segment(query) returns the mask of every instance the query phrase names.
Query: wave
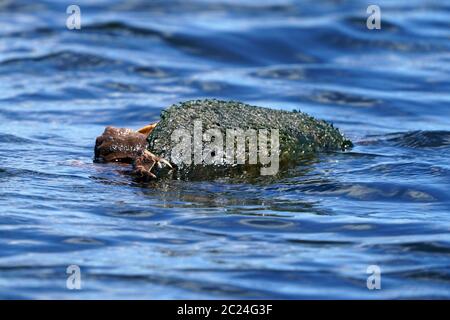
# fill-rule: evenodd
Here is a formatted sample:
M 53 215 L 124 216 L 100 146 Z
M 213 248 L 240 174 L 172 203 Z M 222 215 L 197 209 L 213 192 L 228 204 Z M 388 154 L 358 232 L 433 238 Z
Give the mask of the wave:
M 22 66 L 27 64 L 32 66 L 33 65 L 39 66 L 39 68 L 45 68 L 45 67 L 58 69 L 62 71 L 73 69 L 84 69 L 106 67 L 110 67 L 116 65 L 123 65 L 124 61 L 105 58 L 107 57 L 88 53 L 65 50 L 33 57 L 24 57 L 8 59 L 0 62 L 0 66 Z
M 350 183 L 336 182 L 325 183 L 324 182 L 304 185 L 298 185 L 294 188 L 305 194 L 314 194 L 326 196 L 342 196 L 353 200 L 362 201 L 404 202 L 420 202 L 425 203 L 438 202 L 447 198 L 439 191 L 428 187 L 426 188 L 417 186 L 389 183 L 355 182 Z
M 361 142 L 361 144 L 376 144 L 382 142 L 384 142 L 395 146 L 422 149 L 423 148 L 446 148 L 450 146 L 450 131 L 438 130 L 440 131 L 418 130 L 416 131 L 393 133 L 381 136 L 371 136 L 366 140 Z
M 10 144 L 8 143 L 21 144 L 26 144 L 33 143 L 33 141 L 29 139 L 24 138 L 11 134 L 0 133 L 0 144 L 3 143 Z

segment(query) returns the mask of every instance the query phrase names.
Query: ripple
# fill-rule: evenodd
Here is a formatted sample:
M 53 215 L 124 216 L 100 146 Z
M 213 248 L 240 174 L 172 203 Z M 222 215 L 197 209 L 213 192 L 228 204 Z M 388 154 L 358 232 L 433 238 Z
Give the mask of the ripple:
M 395 145 L 403 147 L 418 148 L 437 148 L 448 147 L 450 144 L 450 131 L 412 131 L 414 132 L 400 133 L 395 133 L 387 135 L 385 138 L 388 142 L 394 143 Z
M 17 144 L 21 145 L 24 144 L 28 144 L 33 143 L 33 141 L 29 139 L 25 138 L 10 134 L 0 133 L 0 143 L 11 144 Z
M 406 202 L 420 202 L 427 203 L 443 201 L 446 197 L 439 191 L 429 187 L 427 188 L 421 188 L 414 186 L 389 183 L 376 183 L 356 182 L 354 183 L 331 183 L 311 184 L 303 186 L 299 185 L 296 188 L 308 194 L 318 194 L 330 196 L 344 196 L 355 200 L 366 201 L 383 201 Z
M 294 244 L 310 246 L 317 247 L 321 248 L 319 247 L 333 246 L 331 247 L 338 246 L 346 246 L 351 245 L 354 243 L 349 241 L 343 241 L 323 240 L 319 240 L 299 239 L 286 239 L 287 242 Z
M 72 244 L 87 245 L 95 245 L 99 246 L 104 245 L 104 242 L 101 241 L 93 238 L 83 237 L 72 237 L 63 240 L 64 243 Z
M 427 252 L 431 253 L 442 254 L 450 255 L 450 243 L 438 242 L 408 242 L 410 243 L 405 243 L 401 244 L 401 247 L 409 251 Z
M 136 26 L 120 21 L 108 21 L 106 22 L 87 25 L 83 27 L 83 30 L 86 30 L 87 32 L 104 33 L 112 35 L 117 35 L 119 34 L 133 36 L 154 36 L 160 38 L 170 37 L 170 34 L 168 33 L 161 32 L 157 30 L 151 29 L 147 27 L 140 27 Z
M 280 79 L 287 80 L 296 80 L 305 79 L 305 72 L 302 68 L 293 66 L 287 66 L 285 67 L 276 67 L 261 69 L 251 73 L 248 75 L 264 78 Z
M 138 67 L 134 67 L 132 71 L 143 77 L 154 78 L 167 78 L 173 76 L 173 74 L 171 74 L 175 71 L 170 70 L 167 68 L 156 67 L 150 66 L 142 66 Z M 182 70 L 177 70 L 178 75 L 181 71 Z
M 444 167 L 435 164 L 427 163 L 406 162 L 402 162 L 386 162 L 374 165 L 367 168 L 359 169 L 351 171 L 355 174 L 381 174 L 387 177 L 408 177 L 416 179 L 419 174 L 422 178 L 428 176 L 438 178 L 450 177 L 450 170 Z
M 346 105 L 361 107 L 372 107 L 377 106 L 380 102 L 380 100 L 372 99 L 361 96 L 341 92 L 333 91 L 321 91 L 314 93 L 312 97 L 309 97 L 314 101 L 322 103 L 331 103 L 341 105 Z
M 125 62 L 108 58 L 103 55 L 97 55 L 88 53 L 71 51 L 60 51 L 46 54 L 35 57 L 24 57 L 8 59 L 0 62 L 0 68 L 9 67 L 7 68 L 16 67 L 20 67 L 22 72 L 29 68 L 35 67 L 41 69 L 52 68 L 60 71 L 77 70 L 89 70 L 103 68 L 109 68 L 121 66 L 125 66 Z
M 241 218 L 240 223 L 244 225 L 253 227 L 257 228 L 270 229 L 277 228 L 275 229 L 282 228 L 288 228 L 294 225 L 292 222 L 276 220 L 275 219 L 271 219 L 265 218 L 267 219 L 242 219 Z

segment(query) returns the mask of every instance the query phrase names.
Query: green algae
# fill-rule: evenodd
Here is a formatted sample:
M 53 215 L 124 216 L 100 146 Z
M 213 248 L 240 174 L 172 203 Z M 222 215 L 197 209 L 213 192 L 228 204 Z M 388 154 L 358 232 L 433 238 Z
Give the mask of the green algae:
M 175 144 L 172 138 L 172 133 L 179 129 L 183 129 L 192 136 L 194 135 L 194 121 L 201 120 L 203 132 L 211 128 L 216 128 L 224 132 L 228 129 L 241 129 L 246 130 L 251 129 L 258 130 L 265 129 L 269 130 L 278 129 L 279 135 L 279 161 L 282 166 L 295 164 L 300 160 L 319 152 L 342 150 L 352 147 L 351 141 L 347 139 L 332 125 L 322 120 L 318 120 L 302 112 L 278 110 L 248 105 L 240 102 L 210 99 L 206 100 L 193 100 L 173 105 L 161 113 L 160 121 L 148 138 L 149 150 L 155 154 L 170 160 L 172 150 Z M 215 173 L 225 174 L 231 170 L 242 172 L 253 171 L 261 165 L 252 165 L 238 166 L 225 164 L 218 166 L 212 166 Z M 206 166 L 196 165 L 180 166 L 182 172 L 192 171 L 196 168 L 209 173 Z

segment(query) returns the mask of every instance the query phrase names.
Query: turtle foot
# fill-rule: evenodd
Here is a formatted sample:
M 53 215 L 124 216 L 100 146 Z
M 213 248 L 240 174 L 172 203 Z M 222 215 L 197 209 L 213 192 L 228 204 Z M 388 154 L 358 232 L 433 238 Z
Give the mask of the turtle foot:
M 133 165 L 134 167 L 133 174 L 140 178 L 145 180 L 149 180 L 156 179 L 157 177 L 154 170 L 155 166 L 160 169 L 166 166 L 171 169 L 173 168 L 171 164 L 166 160 L 153 154 L 149 150 L 145 150 L 141 156 L 137 157 L 134 161 Z

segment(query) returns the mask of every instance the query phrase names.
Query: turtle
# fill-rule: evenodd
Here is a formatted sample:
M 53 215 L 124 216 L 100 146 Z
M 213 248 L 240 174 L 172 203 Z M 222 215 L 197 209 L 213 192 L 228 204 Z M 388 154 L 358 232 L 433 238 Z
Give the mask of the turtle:
M 289 111 L 256 106 L 236 101 L 226 101 L 214 99 L 202 99 L 177 103 L 162 111 L 159 121 L 147 125 L 137 130 L 107 126 L 102 135 L 97 137 L 94 150 L 94 162 L 115 162 L 132 164 L 132 174 L 141 179 L 148 180 L 156 179 L 166 176 L 173 176 L 174 171 L 176 177 L 189 177 L 193 174 L 200 174 L 209 176 L 212 172 L 222 174 L 233 171 L 246 172 L 257 172 L 253 169 L 264 167 L 259 163 L 237 163 L 238 153 L 229 161 L 206 163 L 202 152 L 201 161 L 186 161 L 182 164 L 173 153 L 180 138 L 187 138 L 188 142 L 196 134 L 195 123 L 199 121 L 202 125 L 199 133 L 203 142 L 209 129 L 213 128 L 222 132 L 239 129 L 247 133 L 255 129 L 263 131 L 276 130 L 278 141 L 270 140 L 267 145 L 277 145 L 277 159 L 282 167 L 297 163 L 300 159 L 321 152 L 340 150 L 345 151 L 353 146 L 352 142 L 330 123 L 316 119 L 309 115 L 298 110 Z M 245 136 L 244 140 L 243 159 L 250 159 L 249 150 L 244 147 L 249 147 L 249 136 Z M 189 155 L 195 157 L 195 147 L 186 151 L 182 159 L 189 159 Z M 219 143 L 219 148 L 213 149 L 212 154 L 217 152 L 221 145 Z M 209 143 L 218 137 L 209 137 Z M 257 152 L 262 150 L 259 144 Z

